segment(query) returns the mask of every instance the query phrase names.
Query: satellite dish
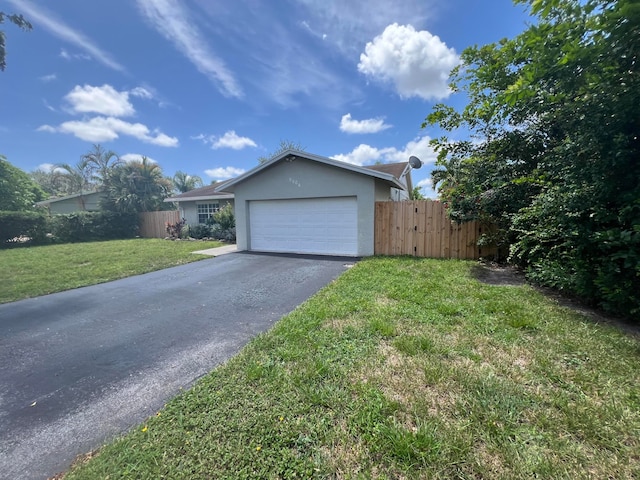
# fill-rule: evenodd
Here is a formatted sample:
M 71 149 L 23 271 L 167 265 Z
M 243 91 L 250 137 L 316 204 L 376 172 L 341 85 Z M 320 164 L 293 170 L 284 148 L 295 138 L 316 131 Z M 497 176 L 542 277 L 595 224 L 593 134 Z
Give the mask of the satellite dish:
M 422 162 L 418 157 L 414 156 L 410 156 L 409 160 L 409 164 L 410 164 L 412 168 L 417 169 L 421 168 L 422 164 Z

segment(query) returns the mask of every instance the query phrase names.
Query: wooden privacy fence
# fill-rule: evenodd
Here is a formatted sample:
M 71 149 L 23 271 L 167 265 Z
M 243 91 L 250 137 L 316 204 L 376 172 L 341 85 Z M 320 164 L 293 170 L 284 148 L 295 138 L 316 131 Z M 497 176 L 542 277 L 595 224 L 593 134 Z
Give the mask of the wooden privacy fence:
M 495 253 L 489 248 L 477 246 L 477 241 L 482 233 L 482 226 L 476 221 L 460 224 L 453 222 L 447 217 L 444 205 L 438 201 L 426 200 L 389 202 L 375 202 L 375 238 L 374 253 L 382 255 L 409 255 L 421 257 L 442 258 L 475 259 Z
M 146 212 L 140 213 L 139 230 L 139 236 L 146 238 L 164 238 L 168 236 L 166 229 L 166 223 L 170 223 L 174 224 L 180 221 L 180 213 L 177 209 L 170 211 L 162 211 Z

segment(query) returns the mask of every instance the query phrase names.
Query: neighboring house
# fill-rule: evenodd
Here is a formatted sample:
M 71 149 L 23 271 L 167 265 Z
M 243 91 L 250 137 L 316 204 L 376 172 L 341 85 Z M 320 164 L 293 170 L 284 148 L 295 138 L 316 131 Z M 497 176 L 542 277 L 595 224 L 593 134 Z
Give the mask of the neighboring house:
M 234 197 L 232 194 L 216 192 L 216 188 L 221 185 L 221 182 L 216 183 L 167 198 L 163 201 L 177 203 L 181 218 L 185 219 L 187 224 L 193 226 L 200 224 L 205 224 L 208 218 L 227 204 L 233 205 L 234 201 Z
M 374 254 L 374 221 L 376 201 L 401 200 L 408 199 L 411 188 L 410 168 L 407 163 L 376 165 L 368 167 L 362 167 L 328 158 L 294 150 L 288 150 L 238 177 L 216 186 L 215 192 L 235 196 L 236 231 L 238 250 L 354 256 L 366 256 Z
M 67 214 L 82 211 L 99 211 L 99 202 L 106 195 L 100 191 L 92 191 L 79 194 L 68 195 L 64 197 L 52 198 L 36 203 L 37 206 L 47 208 L 51 214 Z

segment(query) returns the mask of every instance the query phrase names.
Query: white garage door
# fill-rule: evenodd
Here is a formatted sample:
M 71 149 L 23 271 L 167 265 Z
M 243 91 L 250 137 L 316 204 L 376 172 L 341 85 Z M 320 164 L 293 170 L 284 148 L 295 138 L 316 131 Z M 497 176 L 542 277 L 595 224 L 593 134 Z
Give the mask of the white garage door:
M 333 198 L 299 199 L 251 201 L 249 209 L 250 223 L 250 250 L 257 251 L 357 256 L 357 206 L 356 197 L 339 197 Z

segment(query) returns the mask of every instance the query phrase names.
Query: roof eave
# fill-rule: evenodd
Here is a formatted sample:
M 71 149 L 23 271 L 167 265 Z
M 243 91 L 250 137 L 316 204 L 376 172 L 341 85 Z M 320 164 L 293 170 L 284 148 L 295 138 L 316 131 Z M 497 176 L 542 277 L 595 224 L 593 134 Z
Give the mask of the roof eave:
M 206 196 L 186 197 L 176 198 L 178 197 L 171 197 L 164 199 L 164 202 L 174 202 L 195 201 L 208 200 L 229 199 L 233 199 L 235 195 L 231 194 L 223 194 L 219 195 L 214 195 L 216 196 L 210 195 Z

